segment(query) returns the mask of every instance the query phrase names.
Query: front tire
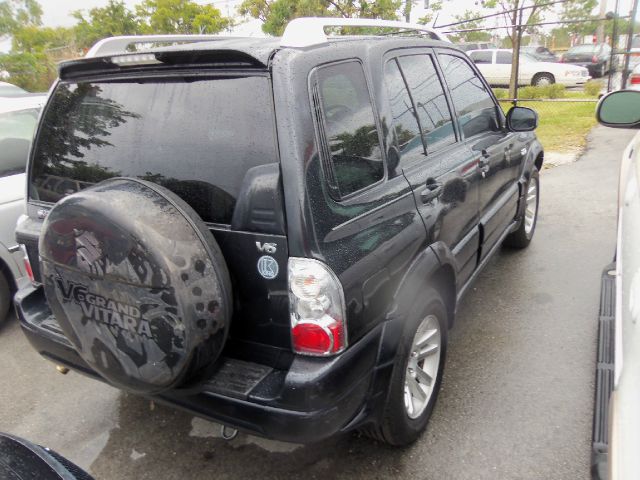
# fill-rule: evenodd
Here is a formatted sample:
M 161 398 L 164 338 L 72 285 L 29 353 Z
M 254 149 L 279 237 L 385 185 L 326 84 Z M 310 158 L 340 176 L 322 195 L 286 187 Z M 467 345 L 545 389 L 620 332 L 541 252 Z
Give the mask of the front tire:
M 546 73 L 539 73 L 534 76 L 532 80 L 532 86 L 545 86 L 550 85 L 555 83 L 555 78 L 552 74 L 544 72 Z
M 503 245 L 514 248 L 526 248 L 530 243 L 534 235 L 538 217 L 540 189 L 539 174 L 538 170 L 534 166 L 530 179 L 526 186 L 525 201 L 525 209 L 518 229 L 507 236 Z
M 414 310 L 406 323 L 397 353 L 383 414 L 379 424 L 366 432 L 377 439 L 391 445 L 402 446 L 410 444 L 417 440 L 425 429 L 434 407 L 441 383 L 446 353 L 447 335 L 447 311 L 442 297 L 434 290 L 428 289 L 422 296 L 423 300 L 419 302 L 423 307 Z

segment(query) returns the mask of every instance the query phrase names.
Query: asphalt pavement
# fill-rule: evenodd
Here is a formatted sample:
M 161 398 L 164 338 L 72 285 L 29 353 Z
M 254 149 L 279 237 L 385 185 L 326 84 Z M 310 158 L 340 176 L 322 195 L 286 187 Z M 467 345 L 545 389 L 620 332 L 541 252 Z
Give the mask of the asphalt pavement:
M 241 434 L 229 443 L 221 439 L 219 426 L 115 389 L 72 372 L 64 376 L 31 349 L 14 320 L 0 328 L 0 430 L 16 434 L 53 448 L 88 470 L 98 479 L 184 479 L 197 478 L 236 479 L 331 479 L 338 478 L 371 479 L 397 477 L 408 479 L 550 479 L 588 479 L 589 471 L 600 272 L 614 254 L 618 164 L 622 151 L 634 132 L 597 127 L 591 132 L 588 149 L 576 163 L 545 169 L 541 175 L 541 206 L 536 235 L 530 247 L 523 251 L 502 250 L 489 265 L 462 304 L 450 340 L 442 391 L 427 431 L 415 445 L 405 449 L 393 449 L 353 433 L 308 446 L 279 443 Z

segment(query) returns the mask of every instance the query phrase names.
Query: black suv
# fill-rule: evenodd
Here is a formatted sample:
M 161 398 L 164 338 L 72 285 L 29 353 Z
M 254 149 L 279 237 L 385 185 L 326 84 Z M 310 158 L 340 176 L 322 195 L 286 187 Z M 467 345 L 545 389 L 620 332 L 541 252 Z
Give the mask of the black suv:
M 31 283 L 19 289 L 15 301 L 22 327 L 33 346 L 50 361 L 235 428 L 286 441 L 311 442 L 357 428 L 396 446 L 417 439 L 433 409 L 442 376 L 447 338 L 460 298 L 502 243 L 525 248 L 532 238 L 536 223 L 542 148 L 533 133 L 538 118 L 532 110 L 514 107 L 506 116 L 474 64 L 450 43 L 418 36 L 348 36 L 290 46 L 281 39 L 222 39 L 158 46 L 142 53 L 115 53 L 63 63 L 41 119 L 29 161 L 27 213 L 15 232 L 33 272 Z

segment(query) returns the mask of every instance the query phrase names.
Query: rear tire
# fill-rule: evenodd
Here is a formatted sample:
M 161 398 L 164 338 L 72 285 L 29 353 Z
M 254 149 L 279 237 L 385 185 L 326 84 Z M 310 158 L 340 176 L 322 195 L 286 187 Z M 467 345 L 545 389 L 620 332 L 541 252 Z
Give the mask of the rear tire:
M 384 408 L 380 422 L 364 431 L 368 436 L 394 446 L 405 446 L 416 441 L 425 429 L 434 407 L 441 383 L 446 353 L 447 335 L 447 311 L 442 297 L 433 289 L 429 289 L 423 293 L 422 308 L 416 309 L 409 315 L 398 348 Z M 434 355 L 438 355 L 437 365 L 433 363 Z
M 522 249 L 527 247 L 530 243 L 535 232 L 539 207 L 540 186 L 538 169 L 534 167 L 530 179 L 525 188 L 525 209 L 519 226 L 517 230 L 508 235 L 504 241 L 504 245 L 509 247 Z
M 532 86 L 543 86 L 550 85 L 555 83 L 555 77 L 550 73 L 543 72 L 545 73 L 538 73 L 533 77 L 532 82 Z
M 11 304 L 11 292 L 10 285 L 6 277 L 4 272 L 0 271 L 0 325 L 5 321 L 9 311 Z

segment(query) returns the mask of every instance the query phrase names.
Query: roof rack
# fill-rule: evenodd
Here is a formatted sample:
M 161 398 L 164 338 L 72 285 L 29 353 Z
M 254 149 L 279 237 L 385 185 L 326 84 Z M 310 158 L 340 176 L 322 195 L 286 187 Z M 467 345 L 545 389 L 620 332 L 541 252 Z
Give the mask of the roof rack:
M 444 34 L 439 33 L 424 25 L 377 19 L 351 18 L 307 17 L 301 17 L 288 22 L 280 42 L 281 47 L 288 47 L 299 48 L 328 43 L 328 38 L 324 30 L 327 27 L 341 26 L 348 27 L 376 27 L 395 28 L 404 30 L 424 32 L 434 39 L 450 42 Z
M 117 36 L 103 39 L 94 44 L 84 57 L 89 58 L 116 54 L 127 53 L 127 48 L 132 45 L 148 43 L 195 42 L 210 41 L 228 38 L 217 35 L 188 35 L 182 34 L 180 35 L 147 35 Z

